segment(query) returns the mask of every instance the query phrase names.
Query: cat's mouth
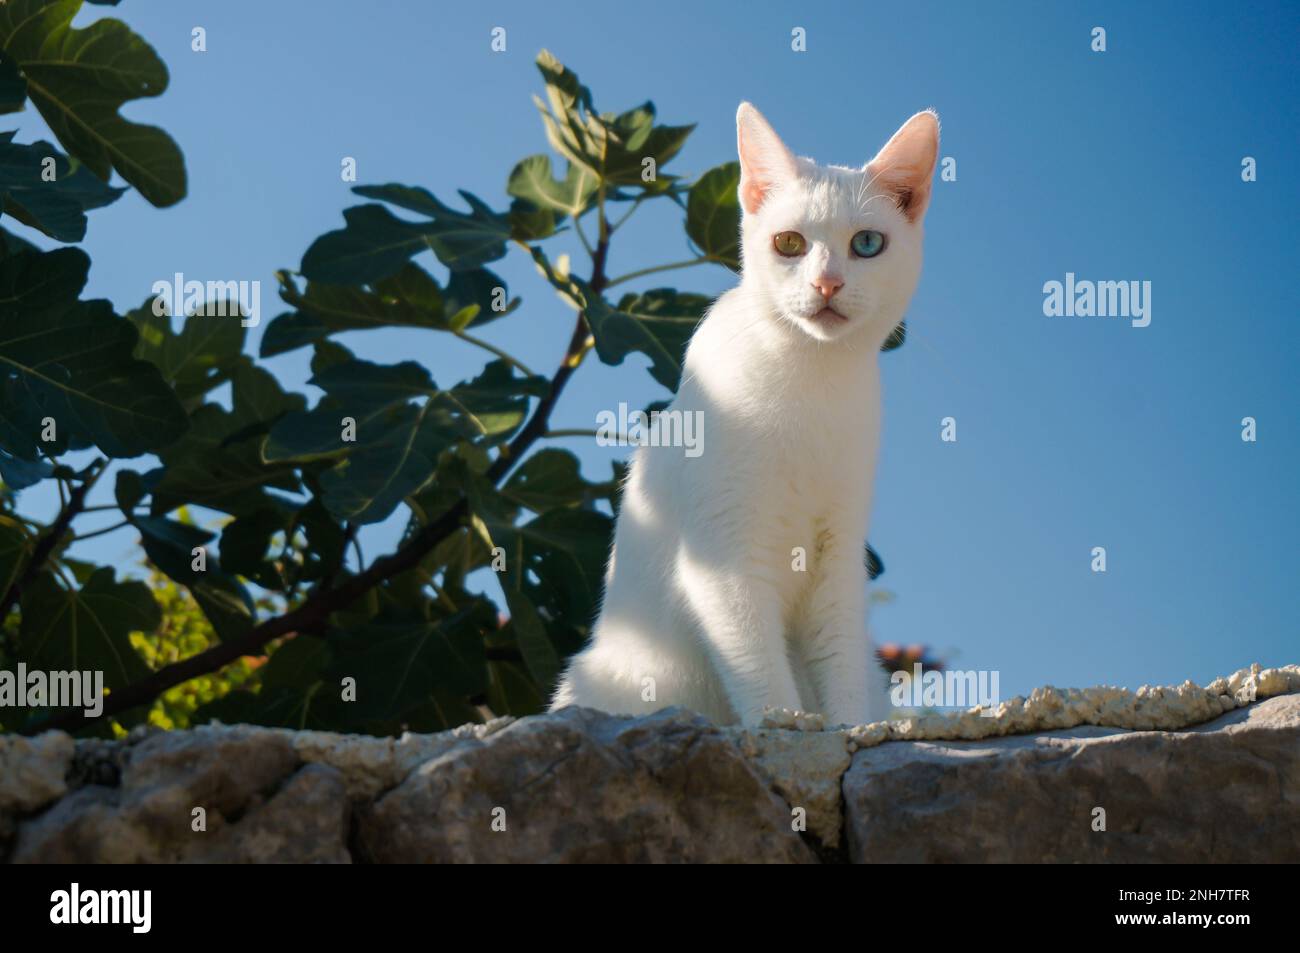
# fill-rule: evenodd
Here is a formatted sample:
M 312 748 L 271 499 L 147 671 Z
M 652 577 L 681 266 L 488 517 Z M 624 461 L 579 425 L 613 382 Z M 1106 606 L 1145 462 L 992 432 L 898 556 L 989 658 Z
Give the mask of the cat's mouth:
M 833 325 L 847 323 L 849 319 L 845 316 L 830 306 L 826 306 L 821 309 L 812 315 L 809 320 L 816 324 Z

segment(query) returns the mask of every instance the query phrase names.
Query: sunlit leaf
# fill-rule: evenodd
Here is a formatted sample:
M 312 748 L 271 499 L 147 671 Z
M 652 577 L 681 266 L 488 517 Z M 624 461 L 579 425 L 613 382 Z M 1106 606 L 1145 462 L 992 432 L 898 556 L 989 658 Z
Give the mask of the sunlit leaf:
M 730 162 L 710 170 L 692 185 L 688 194 L 686 229 L 689 236 L 704 254 L 734 271 L 739 271 L 740 235 L 740 209 L 738 197 L 740 171 L 738 162 Z

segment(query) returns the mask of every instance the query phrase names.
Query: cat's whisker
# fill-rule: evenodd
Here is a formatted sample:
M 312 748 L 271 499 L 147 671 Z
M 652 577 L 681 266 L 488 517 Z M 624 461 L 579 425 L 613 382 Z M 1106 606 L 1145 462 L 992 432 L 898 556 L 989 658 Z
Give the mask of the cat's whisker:
M 875 201 L 881 201 L 892 204 L 897 202 L 895 196 L 884 194 L 877 194 L 867 198 L 866 202 L 860 204 L 859 211 L 866 213 L 871 203 Z
M 885 173 L 893 170 L 893 165 L 886 165 L 872 175 L 870 179 L 863 178 L 863 184 L 859 190 L 858 199 L 858 203 L 862 210 L 865 211 L 865 205 L 863 205 L 863 197 L 870 189 L 873 184 Z M 875 196 L 879 198 L 885 196 Z

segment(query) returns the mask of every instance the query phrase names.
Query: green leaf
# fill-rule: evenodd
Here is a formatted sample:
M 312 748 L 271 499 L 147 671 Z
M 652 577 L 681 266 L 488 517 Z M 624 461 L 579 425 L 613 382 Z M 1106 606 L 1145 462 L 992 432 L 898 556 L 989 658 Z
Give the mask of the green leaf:
M 29 146 L 12 143 L 14 132 L 0 132 L 0 202 L 5 213 L 59 241 L 74 242 L 84 238 L 87 224 L 86 211 L 111 204 L 127 190 L 108 186 L 80 163 L 74 163 L 47 142 L 39 141 Z
M 6 516 L 0 516 L 0 597 L 6 594 L 24 570 L 34 548 L 34 540 L 21 523 Z
M 662 166 L 679 153 L 695 126 L 693 124 L 684 126 L 654 126 L 640 145 L 634 146 L 614 140 L 615 145 L 609 148 L 604 162 L 604 179 L 616 185 L 640 186 L 651 192 L 663 191 L 664 186 L 672 182 L 673 177 L 661 172 Z M 643 177 L 646 171 L 645 159 L 653 159 L 655 178 L 648 183 Z M 650 110 L 653 119 L 653 104 L 645 104 Z
M 509 299 L 506 283 L 491 270 L 482 268 L 452 272 L 443 294 L 445 313 L 454 316 L 473 304 L 480 309 L 467 327 L 477 328 L 512 313 L 522 303 L 520 298 Z
M 25 460 L 0 450 L 0 478 L 9 490 L 21 490 L 29 487 L 52 475 L 55 469 L 45 460 Z
M 312 411 L 289 414 L 273 428 L 264 450 L 265 459 L 276 463 L 334 459 L 339 462 L 319 476 L 323 502 L 337 518 L 367 524 L 385 519 L 406 497 L 421 490 L 435 472 L 439 455 L 459 440 L 499 441 L 519 427 L 527 412 L 527 394 L 540 395 L 548 384 L 542 377 L 518 378 L 506 363 L 494 360 L 478 377 L 446 391 L 437 386 L 425 368 L 411 361 L 389 366 L 356 360 L 330 366 L 310 379 L 327 394 Z M 355 440 L 344 439 L 347 419 L 351 419 Z
M 325 639 L 305 634 L 299 634 L 289 638 L 271 652 L 267 663 L 261 671 L 261 683 L 263 691 L 275 691 L 283 689 L 296 690 L 306 689 L 322 679 L 333 654 L 329 644 Z
M 17 255 L 24 252 L 30 252 L 36 254 L 42 253 L 42 249 L 33 243 L 10 232 L 0 226 L 0 257 L 7 257 Z
M 196 589 L 205 585 L 209 579 L 221 575 L 215 556 L 205 558 L 207 570 L 194 570 L 195 549 L 207 550 L 207 545 L 213 538 L 213 534 L 192 525 L 164 517 L 152 516 L 138 516 L 131 519 L 132 525 L 141 532 L 143 549 L 151 562 L 161 571 L 175 581 Z M 239 601 L 245 602 L 246 607 L 242 614 L 247 617 L 252 606 L 245 593 Z M 239 587 L 222 583 L 219 588 L 235 591 Z
M 173 442 L 186 428 L 186 412 L 154 366 L 133 356 L 139 335 L 132 323 L 114 315 L 108 301 L 77 301 L 89 268 L 89 258 L 78 249 L 63 249 L 40 255 L 27 253 L 0 260 L 0 364 L 6 379 L 0 394 L 0 441 L 12 454 L 33 460 L 47 445 L 41 440 L 42 418 L 52 417 L 57 428 L 56 450 L 67 446 L 70 439 L 87 439 L 111 457 L 133 457 Z
M 153 512 L 159 515 L 186 503 L 194 503 L 237 516 L 271 504 L 265 489 L 271 487 L 295 493 L 301 487 L 292 467 L 264 462 L 260 447 L 266 433 L 280 418 L 302 409 L 306 398 L 282 391 L 272 375 L 263 370 L 241 362 L 232 376 L 232 411 L 227 411 L 216 404 L 204 404 L 192 413 L 189 433 L 159 453 L 164 473 L 153 490 Z
M 900 321 L 900 323 L 893 329 L 881 348 L 882 352 L 892 350 L 902 346 L 906 339 L 906 321 Z
M 458 333 L 465 330 L 481 310 L 479 305 L 475 304 L 471 304 L 461 309 L 449 319 L 448 324 L 449 328 L 454 332 Z
M 161 614 L 147 585 L 137 581 L 115 581 L 113 568 L 97 568 L 79 589 L 65 589 L 54 574 L 44 573 L 24 589 L 21 600 L 22 620 L 18 657 L 29 665 L 47 670 L 103 671 L 105 687 L 115 691 L 147 675 L 149 670 L 130 643 L 129 634 L 133 631 L 154 632 L 161 622 Z
M 301 409 L 306 402 L 302 395 L 284 391 L 274 375 L 245 358 L 236 366 L 232 376 L 232 413 L 235 419 L 245 424 L 244 433 L 259 427 L 266 433 L 270 425 L 286 414 Z
M 577 457 L 569 451 L 556 448 L 546 448 L 531 455 L 512 474 L 500 491 L 503 496 L 540 514 L 558 507 L 579 505 L 608 495 L 608 487 L 590 483 L 582 477 Z
M 191 418 L 191 429 L 183 438 L 162 452 L 163 474 L 154 490 L 152 509 L 160 514 L 186 504 L 197 504 L 236 516 L 270 504 L 264 488 L 275 487 L 289 491 L 298 490 L 299 484 L 291 468 L 264 464 L 259 449 L 261 438 L 252 436 L 228 442 L 241 428 L 233 415 L 215 404 L 206 404 L 196 410 Z
M 469 502 L 478 532 L 485 534 L 490 545 L 502 547 L 506 561 L 502 578 L 502 587 L 510 613 L 507 636 L 512 636 L 529 671 L 544 694 L 549 694 L 559 676 L 560 658 L 529 592 L 528 573 L 538 568 L 540 560 L 555 549 L 568 556 L 573 555 L 566 545 L 573 539 L 551 535 L 541 516 L 520 528 L 515 525 L 515 508 L 483 479 L 470 476 L 468 480 Z M 570 557 L 563 571 L 582 571 L 579 561 Z
M 413 263 L 407 263 L 393 276 L 376 282 L 369 288 L 308 282 L 305 292 L 300 291 L 290 275 L 280 272 L 280 297 L 298 311 L 277 317 L 268 327 L 263 338 L 261 353 L 264 358 L 314 343 L 333 333 L 393 327 L 409 327 L 448 330 L 441 288 L 426 271 Z
M 273 428 L 263 452 L 268 461 L 300 461 L 340 456 L 339 464 L 321 474 L 322 501 L 336 517 L 361 523 L 377 522 L 387 517 L 408 494 L 418 491 L 434 471 L 438 454 L 453 443 L 458 436 L 449 412 L 438 397 L 442 394 L 423 367 L 411 361 L 389 366 L 356 360 L 328 367 L 310 380 L 328 395 L 312 411 L 289 414 Z M 345 440 L 345 419 L 355 428 L 355 440 Z
M 599 606 L 612 537 L 613 520 L 603 513 L 593 510 L 574 508 L 559 508 L 540 515 L 519 529 L 525 541 L 525 564 L 536 580 L 525 583 L 524 588 L 536 606 L 553 622 L 549 627 L 553 641 L 565 636 L 570 643 L 561 647 L 566 654 L 580 648 Z
M 336 686 L 343 677 L 356 678 L 357 700 L 349 703 L 357 720 L 393 718 L 428 698 L 437 689 L 464 696 L 479 694 L 486 689 L 487 675 L 482 630 L 485 625 L 495 626 L 495 612 L 486 602 L 478 602 L 434 623 L 419 619 L 388 618 L 369 623 L 349 633 L 328 670 L 327 680 Z
M 220 543 L 220 564 L 224 571 L 241 575 L 267 589 L 279 590 L 284 588 L 285 582 L 275 564 L 266 558 L 273 536 L 287 530 L 294 515 L 287 507 L 269 505 L 251 511 L 234 519 L 222 528 Z
M 536 62 L 546 84 L 547 101 L 534 96 L 534 102 L 540 110 L 550 145 L 571 161 L 598 170 L 599 140 L 588 126 L 585 115 L 594 113 L 590 91 L 578 81 L 577 75 L 565 67 L 548 50 L 542 50 L 538 55 Z
M 118 503 L 129 522 L 141 535 L 141 543 L 146 555 L 156 568 L 173 580 L 187 586 L 209 619 L 220 638 L 228 639 L 247 630 L 253 619 L 253 601 L 239 581 L 226 574 L 208 546 L 214 535 L 190 524 L 160 516 L 140 516 L 134 510 L 147 490 L 139 474 L 128 470 L 118 472 L 115 494 Z M 204 550 L 204 569 L 194 569 L 195 551 L 198 547 Z
M 380 280 L 394 274 L 413 256 L 429 247 L 426 237 L 430 224 L 414 224 L 399 219 L 381 205 L 369 204 L 346 209 L 343 213 L 346 225 L 343 229 L 329 232 L 315 240 L 304 255 L 300 269 L 301 273 L 311 281 L 339 284 L 366 284 Z
M 578 81 L 578 77 L 544 49 L 536 60 L 546 85 L 546 101 L 534 96 L 551 146 L 572 163 L 582 166 L 610 185 L 636 186 L 651 192 L 663 192 L 673 178 L 662 173 L 660 168 L 679 152 L 694 126 L 654 126 L 655 108 L 650 102 L 618 115 L 596 114 L 590 91 Z M 655 160 L 655 178 L 648 182 L 642 178 L 646 158 Z
M 689 237 L 704 254 L 734 271 L 739 271 L 740 231 L 740 208 L 738 198 L 740 171 L 739 162 L 729 162 L 708 171 L 692 185 L 688 194 L 686 228 Z
M 349 349 L 335 342 L 326 340 L 315 342 L 313 346 L 313 355 L 311 363 L 312 374 L 319 373 L 332 366 L 354 360 L 355 356 Z
M 188 718 L 190 725 L 216 719 L 227 724 L 250 724 L 297 729 L 328 730 L 347 730 L 344 717 L 346 705 L 342 704 L 336 687 L 323 685 L 322 673 L 332 654 L 326 639 L 300 634 L 287 637 L 279 645 L 270 647 L 268 660 L 258 669 L 254 680 L 243 683 L 247 686 L 258 685 L 259 691 L 241 690 L 231 691 L 202 706 Z M 223 680 L 219 674 L 214 680 Z
M 595 339 L 597 355 L 607 364 L 618 365 L 632 351 L 644 352 L 651 360 L 650 375 L 674 392 L 679 384 L 686 345 L 711 302 L 706 296 L 659 288 L 642 294 L 626 294 L 615 308 L 577 277 L 559 274 L 539 248 L 534 247 L 531 251 L 539 271 L 560 293 L 565 300 L 583 313 Z
M 470 214 L 459 212 L 445 205 L 424 189 L 393 184 L 377 186 L 357 186 L 352 191 L 361 196 L 388 202 L 410 210 L 433 216 L 433 221 L 420 226 L 423 234 L 440 261 L 453 271 L 469 270 L 480 267 L 505 255 L 505 243 L 512 236 L 508 217 L 494 212 L 473 194 L 463 190 L 458 192 L 470 208 Z
M 302 531 L 306 537 L 306 545 L 299 550 L 302 566 L 294 581 L 318 581 L 333 575 L 343 562 L 347 540 L 344 527 L 331 516 L 319 497 L 313 497 L 296 515 L 292 529 Z
M 561 667 L 560 658 L 549 638 L 545 627 L 534 605 L 524 592 L 506 588 L 505 594 L 510 614 L 510 626 L 528 669 L 544 695 L 549 696 L 554 689 Z
M 367 428 L 379 427 L 378 435 L 366 441 L 360 451 L 321 475 L 322 500 L 331 513 L 341 519 L 363 524 L 379 522 L 387 518 L 406 496 L 419 490 L 428 480 L 436 465 L 437 456 L 452 443 L 452 438 L 437 417 L 429 414 L 430 405 L 427 401 L 421 408 L 405 405 L 385 410 L 383 417 L 367 421 Z
M 225 316 L 209 315 L 206 308 L 185 318 L 180 333 L 173 332 L 170 315 L 156 313 L 153 298 L 125 316 L 136 325 L 139 341 L 134 352 L 135 356 L 154 365 L 182 402 L 191 405 L 215 388 L 229 380 L 243 349 L 246 333 L 236 310 L 225 309 Z
M 303 259 L 300 272 L 311 281 L 338 284 L 372 284 L 395 274 L 413 255 L 430 248 L 453 272 L 471 270 L 504 256 L 511 229 L 508 216 L 497 214 L 469 192 L 460 193 L 471 209 L 469 214 L 452 210 L 423 189 L 391 184 L 355 187 L 353 192 L 431 216 L 431 220 L 413 223 L 396 217 L 382 205 L 372 204 L 352 207 L 344 211 L 345 228 L 322 235 L 311 245 Z
M 511 238 L 524 243 L 543 240 L 556 233 L 557 215 L 549 209 L 539 207 L 524 199 L 514 199 L 507 214 Z
M 80 0 L 11 0 L 0 7 L 0 52 L 22 72 L 31 101 L 67 151 L 87 165 L 102 180 L 107 181 L 114 169 L 152 204 L 160 207 L 174 204 L 187 194 L 183 156 L 173 140 L 162 130 L 123 119 L 118 110 L 130 100 L 160 95 L 168 85 L 167 69 L 151 47 L 119 20 L 102 19 L 81 30 L 70 25 L 81 6 Z
M 123 514 L 129 517 L 141 501 L 150 492 L 140 473 L 129 469 L 121 469 L 116 473 L 114 494 L 115 500 Z
M 601 594 L 612 529 L 612 519 L 597 511 L 562 507 L 548 511 L 521 525 L 515 525 L 515 505 L 480 478 L 471 478 L 467 486 L 471 511 L 494 544 L 505 550 L 506 563 L 501 588 L 526 593 L 536 608 L 545 608 L 549 619 L 568 620 L 570 628 L 584 632 L 592 620 Z
M 874 550 L 868 542 L 865 549 L 865 563 L 867 570 L 869 579 L 873 580 L 884 573 L 884 565 L 878 554 Z
M 711 302 L 707 296 L 679 292 L 669 289 L 657 289 L 641 294 L 626 294 L 615 309 L 600 296 L 591 297 L 584 311 L 595 338 L 597 354 L 606 364 L 619 365 L 630 351 L 640 351 L 651 358 L 650 374 L 662 385 L 675 392 L 679 384 L 687 343 Z
M 0 114 L 7 114 L 21 111 L 24 107 L 27 94 L 26 82 L 19 71 L 14 61 L 0 53 Z
M 237 580 L 223 572 L 215 556 L 206 551 L 213 534 L 193 526 L 160 516 L 132 516 L 129 521 L 141 534 L 142 545 L 150 561 L 170 578 L 188 587 L 220 638 L 226 640 L 238 636 L 251 627 L 254 619 L 254 609 L 251 597 Z M 195 548 L 205 549 L 206 570 L 194 569 Z
M 520 662 L 495 660 L 488 663 L 490 682 L 487 697 L 488 703 L 494 713 L 501 715 L 508 714 L 517 717 L 540 713 L 546 709 L 548 699 L 543 697 L 536 683 L 530 676 L 525 666 Z
M 242 584 L 232 576 L 210 569 L 205 578 L 189 585 L 190 591 L 219 638 L 224 641 L 232 640 L 244 634 L 252 628 L 257 620 L 252 598 Z
M 578 218 L 589 206 L 599 184 L 599 179 L 591 169 L 573 162 L 568 163 L 565 178 L 558 182 L 553 176 L 550 156 L 543 154 L 527 157 L 518 163 L 510 175 L 507 186 L 508 194 L 525 200 L 540 208 L 547 209 L 559 216 Z
M 549 381 L 542 376 L 516 377 L 513 367 L 502 360 L 494 360 L 474 379 L 459 384 L 451 389 L 450 398 L 467 414 L 472 415 L 475 424 L 467 433 L 471 435 L 477 430 L 487 437 L 502 437 L 513 433 L 526 417 L 529 407 L 528 396 L 541 397 L 549 393 Z

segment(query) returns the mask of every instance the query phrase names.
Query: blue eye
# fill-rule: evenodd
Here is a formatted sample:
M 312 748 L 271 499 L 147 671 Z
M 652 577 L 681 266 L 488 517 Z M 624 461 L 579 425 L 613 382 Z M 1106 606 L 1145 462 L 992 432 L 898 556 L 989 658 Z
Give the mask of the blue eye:
M 854 255 L 861 258 L 869 258 L 877 256 L 885 247 L 885 237 L 881 232 L 874 230 L 863 230 L 854 234 L 851 240 L 851 249 Z

